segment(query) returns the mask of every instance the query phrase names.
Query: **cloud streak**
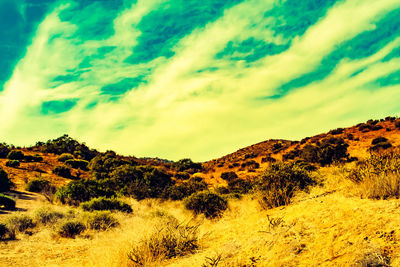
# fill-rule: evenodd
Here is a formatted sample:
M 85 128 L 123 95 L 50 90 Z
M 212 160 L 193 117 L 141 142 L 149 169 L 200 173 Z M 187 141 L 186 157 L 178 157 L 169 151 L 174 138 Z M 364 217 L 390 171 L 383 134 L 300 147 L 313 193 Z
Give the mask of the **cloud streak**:
M 263 1 L 259 0 L 237 1 L 183 1 L 140 0 L 115 3 L 111 6 L 109 1 L 82 2 L 81 6 L 71 1 L 59 1 L 40 23 L 24 57 L 20 59 L 0 96 L 0 139 L 18 144 L 26 144 L 67 133 L 101 150 L 112 148 L 121 153 L 175 159 L 190 157 L 196 160 L 207 160 L 230 152 L 241 147 L 270 138 L 285 138 L 296 139 L 336 127 L 348 125 L 367 119 L 399 114 L 399 50 L 400 45 L 399 16 L 400 4 L 393 0 L 376 1 L 368 0 L 326 1 L 320 6 L 317 1 L 307 0 L 297 4 L 292 1 Z M 304 10 L 304 15 L 295 15 Z

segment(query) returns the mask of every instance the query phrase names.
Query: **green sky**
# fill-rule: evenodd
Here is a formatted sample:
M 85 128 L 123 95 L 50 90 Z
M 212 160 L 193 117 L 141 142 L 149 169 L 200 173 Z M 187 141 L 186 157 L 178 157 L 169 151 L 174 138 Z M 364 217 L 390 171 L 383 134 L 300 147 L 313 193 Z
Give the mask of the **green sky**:
M 200 161 L 216 158 L 245 146 L 271 138 L 298 139 L 339 127 L 349 126 L 362 121 L 400 114 L 400 0 L 349 0 L 345 1 L 323 0 L 205 0 L 201 1 L 193 0 L 0 0 L 0 141 L 20 145 L 30 145 L 38 141 L 57 137 L 65 133 L 100 150 L 110 149 L 128 155 L 168 158 L 174 160 L 187 157 Z

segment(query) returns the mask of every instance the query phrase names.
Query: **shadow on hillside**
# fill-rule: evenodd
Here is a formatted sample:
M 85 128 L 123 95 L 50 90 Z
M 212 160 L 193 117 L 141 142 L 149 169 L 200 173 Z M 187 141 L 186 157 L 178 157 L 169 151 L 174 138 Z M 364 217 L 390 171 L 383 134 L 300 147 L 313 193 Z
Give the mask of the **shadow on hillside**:
M 29 200 L 33 200 L 37 199 L 37 196 L 34 194 L 27 192 L 25 192 L 13 190 L 11 191 L 10 191 L 9 195 L 16 199 Z

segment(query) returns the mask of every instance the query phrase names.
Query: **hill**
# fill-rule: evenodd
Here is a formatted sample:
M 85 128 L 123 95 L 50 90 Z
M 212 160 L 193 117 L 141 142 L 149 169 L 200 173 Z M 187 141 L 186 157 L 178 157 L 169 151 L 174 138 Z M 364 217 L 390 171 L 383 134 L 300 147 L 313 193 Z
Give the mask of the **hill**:
M 31 147 L 16 147 L 4 144 L 0 146 L 0 185 L 4 195 L 0 195 L 0 266 L 261 266 L 400 266 L 400 199 L 400 119 L 390 117 L 377 121 L 372 120 L 347 128 L 340 128 L 298 141 L 282 140 L 268 140 L 239 150 L 221 158 L 198 164 L 188 159 L 172 162 L 165 160 L 118 155 L 112 151 L 100 152 L 92 149 L 66 135 Z M 4 189 L 4 173 L 14 185 L 11 189 Z M 9 196 L 15 200 L 16 207 L 7 206 Z

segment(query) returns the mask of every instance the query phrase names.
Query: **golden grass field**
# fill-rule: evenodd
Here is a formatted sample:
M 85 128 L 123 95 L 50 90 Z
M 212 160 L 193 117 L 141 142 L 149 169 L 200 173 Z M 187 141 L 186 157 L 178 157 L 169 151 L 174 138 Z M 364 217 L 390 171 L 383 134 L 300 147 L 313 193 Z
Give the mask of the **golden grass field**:
M 121 225 L 117 228 L 102 232 L 88 231 L 74 239 L 61 238 L 56 235 L 51 227 L 36 228 L 33 235 L 19 234 L 16 241 L 1 242 L 0 266 L 133 266 L 127 256 L 132 247 L 174 218 L 183 223 L 199 225 L 199 248 L 194 254 L 162 261 L 155 261 L 149 266 L 212 266 L 207 264 L 220 257 L 219 266 L 360 266 L 370 258 L 374 263 L 379 262 L 380 258 L 386 256 L 391 258 L 391 266 L 400 266 L 400 199 L 382 200 L 360 199 L 360 188 L 345 178 L 343 167 L 334 166 L 321 169 L 319 174 L 325 185 L 312 188 L 309 193 L 302 193 L 296 196 L 292 204 L 268 210 L 261 209 L 256 199 L 249 195 L 240 200 L 230 200 L 228 209 L 220 219 L 208 220 L 201 216 L 194 217 L 191 212 L 184 209 L 181 202 L 146 200 L 140 202 L 128 199 L 134 210 L 132 215 L 116 213 Z M 29 208 L 28 213 L 44 205 L 51 205 L 38 198 Z M 66 207 L 52 205 L 53 209 L 66 210 Z M 3 214 L 0 219 L 11 215 Z

